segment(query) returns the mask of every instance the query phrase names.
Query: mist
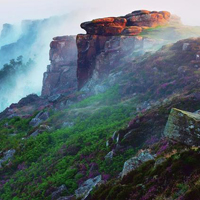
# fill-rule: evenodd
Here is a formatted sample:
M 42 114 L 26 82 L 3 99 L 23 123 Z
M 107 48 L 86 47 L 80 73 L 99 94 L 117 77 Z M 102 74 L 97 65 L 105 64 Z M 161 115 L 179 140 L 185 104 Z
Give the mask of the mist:
M 20 73 L 16 76 L 8 77 L 3 83 L 0 83 L 0 111 L 2 111 L 7 107 L 13 103 L 17 103 L 20 99 L 32 93 L 40 95 L 42 87 L 43 74 L 46 70 L 47 66 L 50 62 L 49 61 L 49 46 L 51 41 L 53 37 L 67 35 L 73 35 L 78 32 L 83 32 L 80 27 L 81 26 L 76 26 L 76 22 L 80 23 L 86 19 L 87 15 L 85 15 L 81 12 L 73 12 L 60 16 L 54 16 L 46 19 L 36 20 L 23 20 L 20 24 L 10 25 L 11 27 L 6 34 L 1 34 L 6 37 L 0 38 L 0 69 L 2 69 L 4 64 L 9 63 L 10 59 L 15 59 L 20 56 L 23 56 L 23 62 L 27 62 L 31 58 L 34 62 L 34 67 L 29 70 L 26 74 Z M 6 31 L 4 28 L 2 31 Z M 35 29 L 34 31 L 31 29 Z

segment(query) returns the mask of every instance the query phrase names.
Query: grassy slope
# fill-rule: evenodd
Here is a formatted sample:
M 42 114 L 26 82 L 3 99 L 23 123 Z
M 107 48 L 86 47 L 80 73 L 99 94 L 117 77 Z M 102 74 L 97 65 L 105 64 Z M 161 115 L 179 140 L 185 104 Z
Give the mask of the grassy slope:
M 94 175 L 89 172 L 91 164 L 95 162 L 98 166 L 97 174 L 101 173 L 105 177 L 117 175 L 121 171 L 124 161 L 136 153 L 134 149 L 127 150 L 121 155 L 114 156 L 113 162 L 108 165 L 104 157 L 110 150 L 106 145 L 106 140 L 112 135 L 114 131 L 118 130 L 126 125 L 129 120 L 134 116 L 133 111 L 136 109 L 134 104 L 125 105 L 121 102 L 117 92 L 118 88 L 115 87 L 106 93 L 91 97 L 77 104 L 70 109 L 59 112 L 51 113 L 51 117 L 46 123 L 55 129 L 49 133 L 44 133 L 34 138 L 21 140 L 21 136 L 27 136 L 24 130 L 31 129 L 28 125 L 29 119 L 23 120 L 16 118 L 2 122 L 1 127 L 7 122 L 9 124 L 9 128 L 3 128 L 1 132 L 2 141 L 1 146 L 2 150 L 15 148 L 17 151 L 14 158 L 11 162 L 3 164 L 7 166 L 0 170 L 2 184 L 6 181 L 4 187 L 1 183 L 1 193 L 0 197 L 4 199 L 50 199 L 49 195 L 57 187 L 63 184 L 67 186 L 69 192 L 73 193 L 79 183 Z M 57 127 L 61 126 L 65 120 L 72 121 L 76 124 L 71 128 L 61 128 L 56 130 Z M 18 130 L 17 136 L 9 136 L 12 130 Z M 111 104 L 118 99 L 114 105 Z

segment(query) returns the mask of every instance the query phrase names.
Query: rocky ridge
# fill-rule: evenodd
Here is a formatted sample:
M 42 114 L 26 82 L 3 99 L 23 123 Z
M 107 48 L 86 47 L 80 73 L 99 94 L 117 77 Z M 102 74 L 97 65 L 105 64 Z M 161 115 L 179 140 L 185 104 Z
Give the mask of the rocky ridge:
M 126 56 L 131 52 L 140 52 L 139 55 L 149 48 L 153 48 L 153 46 L 158 45 L 161 41 L 154 41 L 138 36 L 142 31 L 152 27 L 156 27 L 160 25 L 165 25 L 169 24 L 171 14 L 165 11 L 159 12 L 152 12 L 144 10 L 139 11 L 135 11 L 123 17 L 117 17 L 119 18 L 112 17 L 93 20 L 89 22 L 82 23 L 80 27 L 86 30 L 86 34 L 81 34 L 77 35 L 78 61 L 77 68 L 78 88 L 81 89 L 93 76 L 95 80 L 96 79 L 101 79 L 104 74 L 109 73 L 111 69 L 114 69 L 116 63 L 120 64 L 120 59 Z

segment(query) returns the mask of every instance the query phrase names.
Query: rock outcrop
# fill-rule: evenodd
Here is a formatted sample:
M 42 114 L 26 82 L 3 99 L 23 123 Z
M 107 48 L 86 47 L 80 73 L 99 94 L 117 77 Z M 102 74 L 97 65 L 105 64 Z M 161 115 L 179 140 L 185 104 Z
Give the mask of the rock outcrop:
M 92 190 L 100 183 L 102 179 L 101 175 L 99 175 L 99 176 L 89 179 L 82 184 L 75 192 L 76 198 L 80 198 L 82 200 L 88 199 L 87 198 Z
M 187 112 L 185 111 L 173 108 L 171 111 L 167 124 L 165 128 L 164 135 L 169 138 L 185 144 L 191 146 L 200 146 L 200 115 L 198 112 L 196 113 Z
M 149 161 L 150 160 L 154 160 L 154 158 L 150 153 L 148 150 L 146 150 L 139 152 L 138 155 L 126 161 L 124 164 L 123 170 L 121 175 L 122 177 L 122 178 L 126 175 L 133 170 L 137 169 L 139 166 L 145 162 Z
M 99 19 L 96 19 L 89 22 L 82 23 L 80 27 L 86 30 L 87 34 L 92 35 L 117 36 L 115 35 L 136 35 L 141 32 L 142 32 L 143 28 L 145 29 L 151 27 L 155 27 L 161 25 L 166 25 L 169 21 L 171 15 L 170 13 L 166 11 L 156 12 L 155 11 L 151 12 L 146 10 L 138 10 L 140 11 L 135 11 L 125 16 L 121 17 L 111 17 Z
M 137 55 L 144 53 L 144 49 L 147 47 L 151 48 L 155 46 L 155 41 L 144 38 L 138 35 L 143 31 L 151 27 L 155 27 L 161 25 L 165 25 L 169 23 L 170 18 L 171 14 L 165 11 L 159 12 L 152 12 L 143 10 L 141 11 L 136 11 L 132 13 L 122 17 L 111 17 L 93 20 L 89 22 L 82 23 L 81 26 L 86 32 L 88 34 L 80 34 L 77 36 L 78 58 L 78 67 L 77 72 L 78 84 L 78 88 L 81 89 L 91 78 L 98 79 L 116 67 L 116 65 L 120 65 L 120 60 L 121 60 L 128 55 L 135 53 Z M 157 45 L 160 41 L 156 41 Z M 134 58 L 133 54 L 131 57 Z
M 31 94 L 26 97 L 22 98 L 18 103 L 14 104 L 12 104 L 6 109 L 1 113 L 0 114 L 0 119 L 6 118 L 21 117 L 29 117 L 34 114 L 36 110 L 41 110 L 45 108 L 50 106 L 47 99 L 42 98 L 35 94 Z
M 0 168 L 2 168 L 2 164 L 9 160 L 10 158 L 11 160 L 14 155 L 16 151 L 17 150 L 12 149 L 10 150 L 9 150 L 3 153 L 3 158 L 0 159 Z
M 48 112 L 44 112 L 43 111 L 39 112 L 30 122 L 29 125 L 35 127 L 36 127 L 44 121 L 48 119 L 49 117 L 49 113 Z
M 50 45 L 50 59 L 51 63 L 47 68 L 47 72 L 44 73 L 43 84 L 42 92 L 42 96 L 51 96 L 57 94 L 65 93 L 69 93 L 75 90 L 77 85 L 76 81 L 77 81 L 76 77 L 77 53 L 76 41 L 75 36 L 62 36 L 64 37 L 59 37 L 53 38 L 53 40 Z

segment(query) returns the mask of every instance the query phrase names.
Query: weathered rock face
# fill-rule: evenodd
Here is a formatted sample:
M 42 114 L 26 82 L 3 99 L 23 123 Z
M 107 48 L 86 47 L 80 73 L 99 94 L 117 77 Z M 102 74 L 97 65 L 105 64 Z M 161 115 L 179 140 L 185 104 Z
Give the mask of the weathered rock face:
M 140 10 L 142 11 L 135 11 L 130 14 L 129 14 L 126 16 L 125 16 L 127 20 L 127 26 L 136 26 L 155 27 L 159 25 L 163 25 L 167 24 L 170 18 L 171 14 L 168 12 L 164 11 L 158 12 L 154 11 L 152 12 L 144 10 Z
M 89 35 L 101 35 L 108 36 L 125 35 L 123 34 L 132 35 L 136 35 L 141 32 L 142 32 L 142 27 L 146 28 L 149 27 L 155 27 L 160 25 L 164 25 L 168 23 L 171 15 L 170 13 L 165 11 L 157 12 L 154 11 L 152 12 L 145 10 L 141 10 L 139 11 L 135 11 L 125 16 L 121 17 L 111 17 L 99 19 L 96 19 L 89 22 L 82 23 L 81 26 Z
M 35 118 L 32 119 L 29 124 L 31 126 L 36 127 L 41 123 L 49 118 L 49 113 L 48 112 L 44 112 L 42 111 L 38 113 Z
M 75 192 L 76 198 L 81 198 L 81 200 L 83 200 L 87 199 L 87 198 L 92 190 L 100 183 L 102 179 L 101 175 L 98 176 L 94 178 L 89 179 L 82 184 Z
M 87 33 L 87 34 L 94 35 L 102 35 L 107 36 L 120 35 L 124 29 L 126 25 L 127 21 L 125 18 L 120 18 L 111 17 L 107 18 L 97 19 L 90 22 L 86 22 L 81 24 L 81 28 L 85 29 Z
M 162 41 L 155 41 L 151 39 L 140 37 L 142 36 L 109 36 L 89 35 L 87 34 L 85 35 L 82 34 L 77 36 L 78 58 L 77 79 L 78 77 L 78 88 L 80 89 L 92 78 L 96 80 L 101 79 L 104 75 L 108 75 L 111 70 L 115 69 L 115 67 L 123 63 L 125 58 L 129 60 L 134 59 L 133 53 L 135 52 L 135 56 L 140 55 L 144 53 L 144 47 L 147 51 L 147 49 L 155 48 L 153 47 L 158 44 Z M 130 56 L 128 55 L 133 54 Z
M 77 50 L 75 36 L 64 36 L 62 37 L 58 37 L 54 38 L 50 45 L 50 57 L 51 65 L 48 66 L 47 70 L 48 71 L 44 73 L 43 84 L 42 92 L 42 96 L 49 96 L 66 92 L 70 92 L 75 90 L 76 89 L 77 81 L 76 77 L 77 55 Z
M 164 11 L 162 12 L 136 11 L 132 13 L 122 17 L 112 17 L 93 20 L 89 22 L 82 23 L 81 26 L 85 31 L 86 29 L 87 34 L 79 34 L 77 37 L 78 59 L 78 67 L 77 72 L 78 84 L 78 88 L 81 89 L 91 78 L 98 79 L 102 78 L 103 75 L 108 74 L 110 70 L 114 69 L 116 65 L 120 66 L 120 61 L 124 59 L 127 55 L 131 55 L 132 60 L 134 58 L 133 53 L 140 55 L 144 52 L 144 48 L 151 47 L 155 46 L 155 41 L 145 38 L 138 36 L 142 31 L 147 29 L 151 27 L 155 27 L 159 25 L 164 25 L 168 23 L 170 19 L 170 13 Z M 161 41 L 156 41 L 158 45 Z
M 199 146 L 200 144 L 200 114 L 196 113 L 193 113 L 180 110 L 174 108 L 174 109 L 171 110 L 167 124 L 165 128 L 164 135 L 169 138 L 180 142 L 191 146 L 196 145 L 194 146 Z
M 150 161 L 148 160 L 153 160 L 154 158 L 150 153 L 148 150 L 143 150 L 145 151 L 141 151 L 140 153 L 137 154 L 139 155 L 128 160 L 124 163 L 124 165 L 122 173 L 122 178 L 126 175 L 133 170 L 134 170 L 139 167 L 139 166 L 145 162 Z

